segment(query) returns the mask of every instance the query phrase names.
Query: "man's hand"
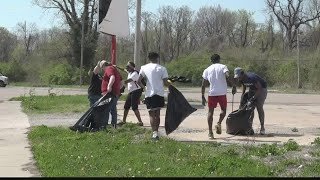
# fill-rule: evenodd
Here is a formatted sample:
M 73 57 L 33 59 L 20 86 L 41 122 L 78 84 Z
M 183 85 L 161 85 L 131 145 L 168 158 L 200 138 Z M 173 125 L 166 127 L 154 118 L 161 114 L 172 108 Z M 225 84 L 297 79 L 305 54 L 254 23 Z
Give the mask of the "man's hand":
M 207 102 L 207 101 L 204 95 L 202 95 L 202 105 L 205 106 Z
M 235 85 L 234 87 L 233 85 L 232 92 L 233 95 L 237 93 L 237 89 Z

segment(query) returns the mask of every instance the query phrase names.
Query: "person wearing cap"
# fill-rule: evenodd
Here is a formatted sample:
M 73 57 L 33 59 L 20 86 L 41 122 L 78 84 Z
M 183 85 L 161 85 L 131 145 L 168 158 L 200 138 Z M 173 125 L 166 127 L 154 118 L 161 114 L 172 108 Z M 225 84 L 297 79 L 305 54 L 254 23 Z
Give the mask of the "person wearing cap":
M 125 124 L 126 122 L 127 116 L 131 107 L 133 110 L 139 122 L 138 123 L 139 126 L 143 126 L 143 122 L 142 122 L 140 114 L 138 107 L 142 93 L 142 88 L 138 85 L 139 75 L 138 71 L 136 71 L 135 66 L 136 65 L 132 62 L 128 62 L 126 66 L 126 71 L 128 72 L 128 76 L 126 81 L 124 82 L 125 84 L 126 82 L 129 93 L 125 102 L 124 109 L 124 113 L 123 120 L 121 123 L 121 124 Z
M 117 122 L 117 103 L 119 98 L 121 94 L 120 90 L 121 88 L 121 84 L 122 78 L 120 73 L 117 69 L 117 68 L 113 66 L 110 62 L 107 62 L 103 60 L 100 64 L 100 68 L 104 70 L 104 74 L 101 87 L 102 95 L 109 94 L 114 98 L 111 104 L 108 106 L 106 114 L 106 118 L 103 119 L 107 122 L 102 123 L 108 126 L 109 117 L 109 113 L 111 113 L 112 119 L 111 124 L 113 128 L 116 128 Z
M 243 88 L 242 97 L 245 93 L 247 88 L 249 88 L 249 94 L 250 102 L 253 102 L 253 104 L 257 109 L 259 116 L 260 123 L 261 125 L 260 134 L 263 135 L 265 134 L 265 129 L 264 125 L 265 119 L 265 115 L 263 107 L 266 99 L 267 97 L 267 82 L 257 74 L 250 72 L 245 72 L 242 68 L 238 67 L 234 70 L 235 77 L 234 78 L 238 79 L 238 81 L 242 84 Z
M 90 85 L 88 89 L 88 98 L 91 106 L 97 101 L 101 98 L 101 90 L 102 78 L 100 74 L 102 72 L 100 66 L 100 60 L 95 67 L 90 69 L 88 73 L 88 74 L 91 78 Z
M 153 131 L 152 140 L 159 141 L 159 133 L 158 131 L 160 123 L 160 110 L 165 106 L 164 93 L 165 95 L 164 86 L 168 86 L 172 85 L 168 81 L 168 73 L 166 68 L 158 64 L 159 60 L 159 54 L 154 52 L 150 52 L 148 56 L 150 63 L 143 66 L 141 68 L 139 75 L 138 85 L 143 88 L 144 88 L 142 81 L 143 78 L 145 78 L 147 83 L 146 84 L 145 99 L 145 103 L 149 111 L 150 123 Z
M 209 139 L 214 139 L 213 130 L 212 130 L 214 110 L 219 103 L 221 110 L 220 117 L 218 122 L 216 126 L 215 126 L 217 134 L 221 134 L 221 124 L 226 115 L 227 105 L 227 82 L 233 86 L 232 90 L 232 94 L 236 94 L 236 87 L 233 82 L 229 77 L 229 71 L 226 65 L 220 63 L 220 57 L 218 54 L 214 54 L 211 58 L 212 65 L 205 69 L 202 76 L 203 77 L 202 88 L 202 103 L 204 107 L 207 102 L 205 96 L 205 90 L 206 86 L 210 86 L 208 94 L 208 104 L 209 110 L 207 118 L 209 130 L 209 136 L 208 134 Z

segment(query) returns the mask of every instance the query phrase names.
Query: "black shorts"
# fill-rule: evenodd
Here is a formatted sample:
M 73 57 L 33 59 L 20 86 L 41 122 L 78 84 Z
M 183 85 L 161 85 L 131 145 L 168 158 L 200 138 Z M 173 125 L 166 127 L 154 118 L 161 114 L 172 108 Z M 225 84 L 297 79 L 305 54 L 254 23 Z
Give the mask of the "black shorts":
M 132 110 L 134 111 L 138 110 L 138 106 L 140 103 L 140 98 L 142 94 L 142 89 L 138 89 L 138 90 L 132 92 L 128 94 L 124 107 L 125 110 L 129 110 L 132 106 Z
M 158 95 L 154 95 L 154 96 L 146 98 L 145 101 L 145 103 L 147 107 L 147 109 L 152 109 L 163 108 L 165 106 L 164 97 Z

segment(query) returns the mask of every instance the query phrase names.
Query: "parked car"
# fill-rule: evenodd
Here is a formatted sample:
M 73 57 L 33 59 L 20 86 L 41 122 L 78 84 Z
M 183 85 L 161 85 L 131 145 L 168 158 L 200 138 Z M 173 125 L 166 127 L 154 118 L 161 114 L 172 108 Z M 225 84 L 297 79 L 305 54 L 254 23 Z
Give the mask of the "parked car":
M 8 77 L 5 76 L 0 73 L 0 87 L 5 87 L 9 84 L 9 80 Z

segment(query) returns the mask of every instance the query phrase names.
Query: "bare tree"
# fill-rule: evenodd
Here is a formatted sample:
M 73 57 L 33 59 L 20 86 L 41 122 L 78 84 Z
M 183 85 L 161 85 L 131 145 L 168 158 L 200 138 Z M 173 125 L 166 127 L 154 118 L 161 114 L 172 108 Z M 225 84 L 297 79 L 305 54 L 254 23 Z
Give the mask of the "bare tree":
M 37 38 L 38 40 L 39 33 L 38 35 L 38 30 L 35 24 L 34 23 L 28 24 L 25 22 L 23 23 L 18 23 L 17 25 L 18 29 L 18 32 L 20 39 L 23 43 L 23 44 L 25 51 L 25 56 L 29 56 L 31 52 L 35 49 Z
M 97 31 L 97 27 L 95 17 L 96 11 L 97 13 L 96 6 L 97 1 L 93 0 L 34 0 L 35 4 L 45 9 L 52 9 L 57 11 L 63 18 L 70 29 L 69 34 L 71 40 L 72 54 L 73 57 L 71 61 L 73 65 L 80 65 L 81 35 L 82 23 L 84 23 L 84 32 L 85 36 L 84 51 L 84 66 L 88 66 L 92 61 L 94 57 L 97 44 L 98 35 Z
M 248 12 L 245 10 L 240 10 L 236 15 L 237 22 L 235 26 L 233 32 L 232 30 L 231 35 L 232 43 L 237 47 L 246 47 L 253 44 L 253 43 L 255 36 L 257 26 L 256 25 L 253 19 L 253 13 L 249 12 Z
M 304 25 L 312 21 L 320 18 L 320 11 L 319 6 L 317 2 L 319 1 L 315 0 L 312 1 L 315 5 L 313 11 L 311 11 L 305 8 L 305 2 L 310 2 L 310 1 L 298 0 L 288 0 L 284 1 L 276 0 L 266 0 L 266 3 L 270 12 L 270 13 L 274 14 L 279 22 L 283 27 L 285 31 L 286 42 L 285 42 L 287 50 L 287 51 L 291 51 L 294 47 L 294 43 L 296 42 L 297 30 L 301 25 Z
M 228 41 L 229 34 L 232 32 L 236 23 L 235 15 L 226 9 L 223 9 L 219 6 L 206 6 L 201 8 L 200 8 L 195 19 L 194 29 L 196 33 L 196 35 L 193 40 L 199 45 L 202 44 L 206 44 L 210 46 L 210 49 L 222 48 Z

